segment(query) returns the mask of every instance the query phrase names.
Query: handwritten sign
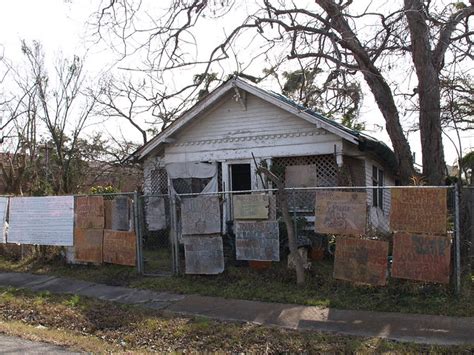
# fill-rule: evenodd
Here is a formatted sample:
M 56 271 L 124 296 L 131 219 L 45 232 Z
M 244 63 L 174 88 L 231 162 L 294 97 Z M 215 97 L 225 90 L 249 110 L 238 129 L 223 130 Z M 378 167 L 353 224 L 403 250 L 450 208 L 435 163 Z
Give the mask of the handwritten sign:
M 147 226 L 149 231 L 156 231 L 166 229 L 167 225 L 165 199 L 164 197 L 148 197 L 146 200 L 146 218 Z
M 111 218 L 112 230 L 129 231 L 130 227 L 129 200 L 127 196 L 116 196 L 114 200 L 112 200 L 112 211 Z
M 393 258 L 392 277 L 399 278 L 417 280 L 422 281 L 444 283 L 449 283 L 450 272 L 451 242 L 450 238 L 443 236 L 438 236 L 418 235 L 406 233 L 395 233 L 393 240 Z
M 136 236 L 134 232 L 120 231 L 108 230 L 104 230 L 103 245 L 103 262 L 108 263 L 132 266 L 136 266 Z
M 8 242 L 12 243 L 23 244 L 50 245 L 61 246 L 73 246 L 74 210 L 74 196 L 49 196 L 47 197 L 15 197 L 10 199 L 10 218 Z
M 200 196 L 196 197 L 182 199 L 181 211 L 182 229 L 182 234 L 186 235 L 215 234 L 220 233 L 221 229 L 220 209 L 219 198 L 214 196 Z
M 2 235 L 0 239 L 0 242 L 5 243 L 6 243 L 6 218 L 8 209 L 9 199 L 8 197 L 0 197 L 0 224 L 1 222 L 0 230 Z
M 233 203 L 234 219 L 239 220 L 249 220 L 264 219 L 268 219 L 269 215 L 269 200 L 268 195 L 260 194 L 248 194 L 244 195 L 233 195 Z
M 388 242 L 372 240 L 366 240 L 344 237 L 337 237 L 336 242 L 336 249 L 334 265 L 334 278 L 360 283 L 375 285 L 386 285 L 387 266 L 388 250 L 389 246 Z
M 348 235 L 359 235 L 365 233 L 367 217 L 367 196 L 365 192 L 326 191 L 318 191 L 315 195 L 316 202 L 315 207 L 315 232 L 320 233 Z
M 317 168 L 314 164 L 312 165 L 303 165 L 287 166 L 285 169 L 285 186 L 290 188 L 297 187 L 317 187 Z
M 102 196 L 81 196 L 76 198 L 75 209 L 75 224 L 76 228 L 87 229 L 104 229 L 104 201 Z
M 103 262 L 103 229 L 85 229 L 75 228 L 74 233 L 74 248 L 75 256 L 74 260 L 80 262 L 87 262 L 99 264 Z
M 274 221 L 258 221 L 256 222 L 235 222 L 234 227 L 234 231 L 236 238 L 236 260 L 242 260 L 267 261 L 280 261 L 279 250 L 279 233 L 278 222 Z
M 424 234 L 439 234 L 444 235 L 447 231 L 447 193 L 446 189 L 432 188 L 415 189 L 411 188 L 399 188 L 391 190 L 391 202 L 390 225 L 392 230 Z
M 183 238 L 185 253 L 185 270 L 186 274 L 205 274 L 210 275 L 222 273 L 224 270 L 224 265 L 223 242 L 221 236 L 199 235 L 187 236 Z

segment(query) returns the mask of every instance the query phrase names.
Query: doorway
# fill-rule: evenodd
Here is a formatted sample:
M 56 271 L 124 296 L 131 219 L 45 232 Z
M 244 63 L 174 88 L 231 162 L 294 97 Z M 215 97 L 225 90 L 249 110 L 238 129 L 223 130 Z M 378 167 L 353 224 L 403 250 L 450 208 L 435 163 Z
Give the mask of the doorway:
M 231 191 L 250 191 L 252 186 L 251 181 L 251 164 L 230 164 L 231 186 Z

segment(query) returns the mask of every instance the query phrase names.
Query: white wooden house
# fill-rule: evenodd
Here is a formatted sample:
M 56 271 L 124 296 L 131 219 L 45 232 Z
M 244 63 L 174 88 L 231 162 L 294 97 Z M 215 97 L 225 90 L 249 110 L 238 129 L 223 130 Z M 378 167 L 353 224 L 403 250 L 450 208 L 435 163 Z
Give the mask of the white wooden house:
M 248 190 L 255 190 L 264 188 L 262 179 L 257 175 L 253 155 L 257 163 L 264 161 L 270 166 L 277 165 L 282 168 L 294 165 L 316 165 L 317 186 L 356 186 L 395 185 L 395 158 L 393 153 L 385 144 L 359 132 L 347 128 L 274 92 L 264 90 L 238 78 L 233 78 L 220 86 L 186 112 L 134 154 L 134 158 L 143 163 L 144 171 L 144 193 L 149 194 L 167 193 L 170 185 L 177 193 Z M 387 214 L 389 199 L 374 192 L 368 194 L 368 203 L 372 208 L 371 214 Z

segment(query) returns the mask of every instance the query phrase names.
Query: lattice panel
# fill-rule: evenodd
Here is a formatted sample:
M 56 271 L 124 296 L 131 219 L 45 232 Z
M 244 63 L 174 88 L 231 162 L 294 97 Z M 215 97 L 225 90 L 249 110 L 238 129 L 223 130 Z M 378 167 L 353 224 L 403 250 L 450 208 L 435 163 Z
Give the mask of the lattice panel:
M 280 175 L 283 180 L 285 179 L 285 169 L 287 166 L 302 165 L 308 165 L 315 164 L 317 168 L 317 186 L 330 187 L 338 185 L 338 168 L 335 157 L 332 155 L 318 155 L 314 156 L 288 157 L 274 158 L 273 163 L 275 170 Z
M 168 192 L 168 178 L 167 173 L 165 168 L 158 168 L 156 169 L 152 169 L 150 174 L 151 190 L 151 194 L 167 194 Z

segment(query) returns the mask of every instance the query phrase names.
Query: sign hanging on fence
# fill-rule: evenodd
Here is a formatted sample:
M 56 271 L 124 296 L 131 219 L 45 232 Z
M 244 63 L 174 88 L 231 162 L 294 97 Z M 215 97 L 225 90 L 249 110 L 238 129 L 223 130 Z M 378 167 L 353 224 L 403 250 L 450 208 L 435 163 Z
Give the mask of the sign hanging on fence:
M 367 217 L 367 196 L 365 192 L 328 191 L 317 191 L 315 195 L 315 229 L 316 233 L 321 233 L 347 235 L 359 235 L 365 233 Z
M 8 209 L 9 199 L 8 197 L 0 197 L 0 217 L 1 229 L 2 236 L 0 240 L 0 242 L 5 243 L 6 243 L 6 218 Z
M 83 229 L 103 229 L 105 224 L 104 211 L 104 200 L 102 196 L 81 196 L 76 198 L 75 209 L 75 227 Z
M 450 271 L 451 247 L 451 239 L 445 236 L 438 236 L 418 235 L 406 233 L 395 233 L 393 240 L 393 256 L 392 277 L 430 282 L 449 283 Z
M 85 229 L 75 228 L 74 231 L 74 260 L 80 262 L 87 262 L 99 264 L 103 262 L 103 229 Z
M 316 165 L 312 164 L 313 165 L 303 165 L 287 166 L 285 169 L 285 186 L 289 188 L 304 187 L 313 187 L 317 186 L 317 169 Z
M 117 196 L 112 200 L 111 221 L 112 230 L 123 231 L 130 231 L 130 225 L 129 200 L 128 196 Z
M 181 210 L 182 232 L 183 235 L 215 234 L 220 233 L 221 229 L 220 209 L 219 198 L 215 196 L 197 196 L 199 197 L 185 198 L 182 201 Z
M 134 232 L 123 231 L 105 230 L 103 240 L 103 262 L 108 263 L 131 266 L 136 266 L 136 251 L 137 249 L 136 236 Z
M 234 230 L 236 241 L 236 259 L 239 260 L 264 261 L 280 261 L 279 250 L 279 231 L 278 222 L 274 221 L 258 221 L 256 222 L 235 222 L 234 226 Z
M 210 275 L 222 273 L 224 270 L 224 265 L 223 242 L 221 236 L 203 235 L 197 235 L 193 236 L 187 236 L 183 238 L 185 253 L 185 270 L 186 274 L 203 274 Z
M 161 230 L 166 229 L 167 225 L 165 203 L 165 197 L 146 197 L 145 204 L 146 202 L 146 218 L 147 226 L 149 231 L 157 231 Z
M 74 210 L 74 196 L 48 196 L 46 197 L 14 197 L 10 199 L 10 210 L 8 242 L 12 243 L 60 246 L 73 246 Z
M 390 225 L 392 230 L 424 234 L 439 234 L 444 235 L 447 231 L 447 190 L 438 188 L 397 188 L 391 190 L 391 202 Z
M 268 219 L 269 215 L 269 199 L 268 195 L 262 194 L 247 194 L 243 195 L 233 195 L 233 215 L 234 219 L 239 220 L 247 220 Z
M 336 237 L 336 248 L 334 266 L 334 278 L 344 280 L 360 283 L 375 285 L 386 285 L 387 266 L 388 250 L 389 246 L 388 242 L 344 237 Z

